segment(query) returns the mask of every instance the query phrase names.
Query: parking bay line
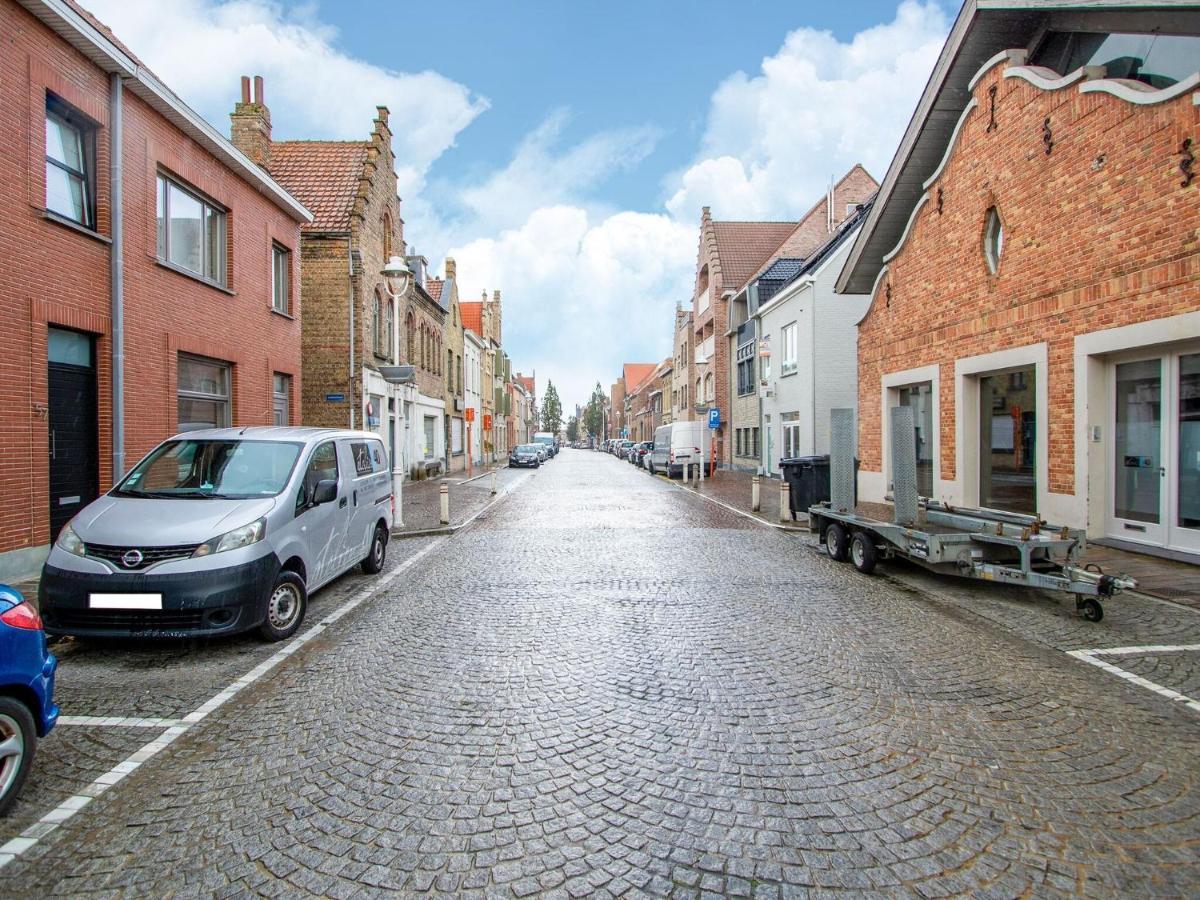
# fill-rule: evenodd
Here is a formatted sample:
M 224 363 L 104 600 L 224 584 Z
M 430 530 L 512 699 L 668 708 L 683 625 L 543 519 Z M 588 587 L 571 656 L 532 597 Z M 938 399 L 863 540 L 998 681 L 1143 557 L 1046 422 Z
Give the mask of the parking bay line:
M 286 645 L 183 718 L 180 724 L 169 726 L 157 737 L 144 745 L 111 769 L 98 777 L 79 793 L 69 797 L 15 837 L 0 846 L 0 870 L 38 844 L 98 797 L 122 780 L 244 689 L 260 679 L 278 665 L 370 598 L 376 595 L 440 544 L 441 540 L 434 540 L 427 546 L 395 567 L 384 576 L 363 587 L 339 607 L 307 631 L 291 639 Z
M 1107 655 L 1119 656 L 1124 655 L 1145 655 L 1157 653 L 1200 651 L 1200 643 L 1189 645 L 1155 645 L 1089 649 L 1067 651 L 1068 655 L 1097 667 L 1109 673 L 1173 701 L 1181 703 L 1195 712 L 1200 712 L 1200 701 L 1172 689 L 1156 683 L 1096 657 Z
M 117 716 L 60 716 L 56 726 L 116 727 L 129 728 L 167 728 L 182 725 L 184 720 L 177 718 L 143 717 L 131 716 L 127 717 Z

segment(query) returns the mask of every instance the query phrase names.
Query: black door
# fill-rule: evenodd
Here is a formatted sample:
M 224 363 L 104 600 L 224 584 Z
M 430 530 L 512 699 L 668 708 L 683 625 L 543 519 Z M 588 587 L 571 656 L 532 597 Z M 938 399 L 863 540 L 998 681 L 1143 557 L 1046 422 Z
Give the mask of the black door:
M 49 517 L 52 540 L 56 539 L 63 526 L 86 505 L 98 497 L 98 461 L 97 392 L 93 342 L 91 336 L 59 329 L 49 329 L 48 391 L 49 407 Z

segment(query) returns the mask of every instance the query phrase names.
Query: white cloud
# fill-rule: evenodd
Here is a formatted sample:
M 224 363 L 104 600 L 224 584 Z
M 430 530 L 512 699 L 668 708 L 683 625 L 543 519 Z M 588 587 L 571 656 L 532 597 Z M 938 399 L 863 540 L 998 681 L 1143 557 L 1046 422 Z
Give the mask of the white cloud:
M 565 410 L 587 400 L 598 378 L 607 391 L 622 361 L 656 362 L 671 355 L 671 316 L 676 300 L 690 294 L 697 240 L 694 227 L 678 223 L 665 214 L 622 212 L 598 219 L 576 205 L 539 208 L 520 226 L 493 237 L 477 239 L 453 250 L 460 279 L 460 298 L 475 301 L 483 288 L 502 287 L 504 342 L 513 357 L 514 367 L 526 373 L 537 368 L 539 398 L 548 378 L 556 384 Z
M 349 56 L 335 47 L 336 31 L 314 19 L 311 8 L 291 13 L 269 0 L 125 0 L 84 0 L 84 4 L 144 60 L 171 88 L 226 134 L 229 114 L 240 95 L 239 76 L 262 74 L 276 138 L 365 139 L 377 105 L 386 105 L 397 118 L 392 121 L 402 197 L 419 190 L 430 164 L 454 143 L 456 136 L 487 108 L 487 101 L 436 72 L 400 73 Z
M 844 44 L 828 32 L 803 27 L 790 33 L 778 53 L 763 60 L 760 73 L 752 77 L 740 71 L 726 79 L 713 95 L 702 148 L 696 161 L 671 181 L 667 208 L 683 221 L 696 221 L 701 206 L 710 205 L 716 218 L 790 218 L 799 215 L 821 196 L 830 176 L 839 177 L 858 161 L 881 180 L 943 43 L 949 24 L 936 3 L 904 0 L 892 22 L 866 29 Z

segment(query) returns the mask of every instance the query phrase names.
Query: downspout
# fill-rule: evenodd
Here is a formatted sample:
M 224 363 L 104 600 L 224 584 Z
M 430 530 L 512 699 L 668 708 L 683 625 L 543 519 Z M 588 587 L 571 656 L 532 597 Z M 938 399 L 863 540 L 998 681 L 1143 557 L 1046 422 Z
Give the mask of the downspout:
M 810 281 L 808 286 L 810 291 L 810 309 L 811 325 L 810 329 L 811 385 L 811 414 L 810 418 L 811 448 L 811 455 L 817 456 L 817 370 L 816 354 L 817 300 L 815 286 L 815 282 Z
M 124 346 L 123 267 L 123 135 L 122 100 L 123 84 L 121 73 L 112 73 L 110 80 L 110 201 L 111 226 L 110 275 L 112 373 L 111 377 L 112 397 L 112 479 L 114 486 L 125 472 L 124 397 L 124 372 L 125 350 Z
M 347 397 L 349 412 L 349 428 L 354 431 L 355 425 L 355 411 L 356 405 L 359 400 L 355 395 L 354 387 L 355 379 L 355 339 L 354 290 L 353 285 L 354 271 L 351 236 L 348 232 L 347 237 L 348 288 L 349 346 L 349 383 Z

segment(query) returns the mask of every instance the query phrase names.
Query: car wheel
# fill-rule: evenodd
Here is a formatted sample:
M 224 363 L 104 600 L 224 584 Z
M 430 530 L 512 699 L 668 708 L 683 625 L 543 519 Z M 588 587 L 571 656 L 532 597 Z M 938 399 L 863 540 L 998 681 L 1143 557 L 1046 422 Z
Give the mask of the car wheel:
M 307 603 L 307 593 L 303 579 L 297 573 L 290 571 L 281 571 L 268 599 L 267 615 L 260 627 L 260 636 L 269 641 L 281 641 L 293 635 L 303 620 Z
M 877 553 L 874 543 L 866 532 L 858 532 L 853 535 L 849 550 L 851 562 L 860 573 L 869 574 L 875 569 L 877 559 Z
M 26 706 L 14 698 L 0 696 L 0 815 L 4 815 L 16 800 L 28 775 L 36 751 L 37 739 L 36 730 L 32 715 Z
M 841 562 L 846 560 L 848 549 L 848 536 L 844 527 L 836 522 L 828 526 L 825 535 L 825 546 L 827 553 L 831 559 Z
M 368 556 L 361 561 L 361 569 L 364 574 L 371 575 L 380 573 L 384 566 L 388 536 L 386 529 L 381 526 L 377 526 L 373 535 Z

